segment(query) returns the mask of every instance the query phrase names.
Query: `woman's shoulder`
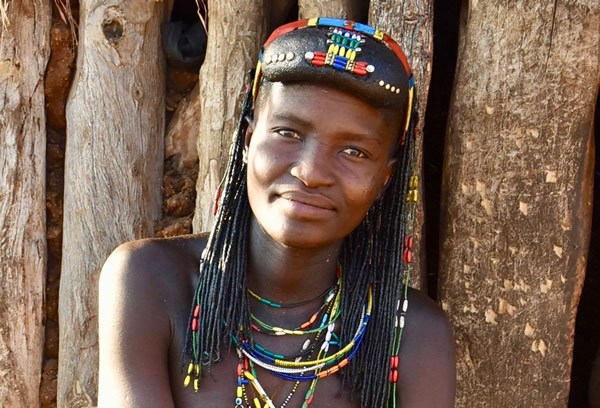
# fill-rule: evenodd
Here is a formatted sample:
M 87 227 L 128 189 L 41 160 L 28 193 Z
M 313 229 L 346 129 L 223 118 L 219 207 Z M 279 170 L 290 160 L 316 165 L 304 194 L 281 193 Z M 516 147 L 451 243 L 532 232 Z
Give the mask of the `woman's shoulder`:
M 423 293 L 417 290 L 409 288 L 408 295 L 408 307 L 405 328 L 401 345 L 401 388 L 400 397 L 402 402 L 401 406 L 420 407 L 454 407 L 455 380 L 455 347 L 453 333 L 449 320 L 438 304 Z
M 174 336 L 182 329 L 197 280 L 200 255 L 206 243 L 206 237 L 197 235 L 165 239 L 143 239 L 122 244 L 109 256 L 101 272 L 99 286 L 99 342 L 100 346 L 99 397 L 102 406 L 117 406 L 127 399 L 136 406 L 172 406 L 172 398 L 169 386 L 168 364 Z
M 429 332 L 437 332 L 438 335 L 442 335 L 447 338 L 452 336 L 452 330 L 446 315 L 438 304 L 424 293 L 419 290 L 412 288 L 408 288 L 408 301 L 407 322 L 413 330 L 421 334 L 426 334 Z
M 114 292 L 144 289 L 142 293 L 164 296 L 164 292 L 181 290 L 180 286 L 189 287 L 196 278 L 200 256 L 206 244 L 207 236 L 203 235 L 189 235 L 170 238 L 155 238 L 143 239 L 127 242 L 118 246 L 107 259 L 102 269 L 100 277 L 100 291 L 104 288 Z

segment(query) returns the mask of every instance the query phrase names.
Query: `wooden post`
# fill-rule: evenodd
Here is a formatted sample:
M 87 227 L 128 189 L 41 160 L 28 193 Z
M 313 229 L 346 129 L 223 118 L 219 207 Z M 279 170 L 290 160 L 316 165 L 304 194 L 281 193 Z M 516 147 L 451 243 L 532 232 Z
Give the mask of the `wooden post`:
M 164 62 L 160 39 L 160 28 L 164 4 L 156 1 L 128 2 L 105 0 L 82 0 L 80 4 L 80 39 L 76 74 L 67 106 L 67 138 L 65 170 L 63 253 L 59 305 L 60 346 L 57 407 L 81 407 L 95 405 L 97 394 L 98 343 L 97 338 L 97 280 L 100 269 L 110 252 L 122 242 L 153 235 L 154 223 L 160 217 L 164 130 Z
M 206 58 L 200 72 L 200 102 L 202 115 L 200 119 L 200 133 L 198 141 L 199 167 L 196 207 L 193 223 L 194 232 L 209 231 L 213 223 L 212 211 L 214 194 L 221 180 L 228 158 L 229 147 L 236 128 L 246 85 L 249 79 L 248 72 L 256 62 L 259 48 L 266 36 L 265 23 L 261 0 L 242 0 L 234 2 L 216 1 L 209 4 L 209 22 Z
M 594 107 L 600 78 L 600 5 L 597 0 L 500 2 L 482 0 L 471 2 L 462 34 L 458 65 L 447 133 L 442 199 L 440 299 L 455 327 L 458 356 L 458 407 L 522 406 L 567 407 L 575 315 L 584 275 L 591 217 L 592 163 L 591 137 Z
M 333 17 L 354 20 L 359 20 L 364 18 L 368 8 L 368 1 L 360 0 L 298 0 L 299 10 L 299 14 L 300 18 L 325 17 Z
M 43 322 L 44 288 L 47 255 L 45 231 L 45 163 L 46 139 L 43 80 L 50 49 L 51 6 L 49 0 L 25 0 L 0 3 L 4 8 L 0 20 L 0 228 L 0 406 L 7 408 L 33 407 L 39 405 L 39 388 L 41 376 L 44 330 Z
M 418 150 L 417 164 L 418 168 L 422 169 L 422 132 L 425 121 L 425 114 L 430 83 L 433 48 L 433 0 L 392 1 L 378 0 L 372 0 L 370 4 L 369 17 L 370 24 L 390 34 L 401 46 L 409 61 L 415 79 L 417 94 L 419 119 Z M 424 219 L 423 201 L 422 199 L 418 201 L 417 214 L 417 221 L 415 225 L 415 241 L 414 274 L 411 282 L 411 286 L 422 289 L 426 289 L 426 261 L 424 255 L 425 247 L 423 223 Z M 423 197 L 423 185 L 421 181 L 419 189 L 420 197 Z

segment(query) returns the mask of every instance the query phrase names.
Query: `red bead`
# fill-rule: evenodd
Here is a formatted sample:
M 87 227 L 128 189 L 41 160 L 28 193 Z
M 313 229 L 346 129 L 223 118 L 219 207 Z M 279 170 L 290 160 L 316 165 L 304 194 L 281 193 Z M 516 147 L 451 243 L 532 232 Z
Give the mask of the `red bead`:
M 390 373 L 390 382 L 392 383 L 396 383 L 398 380 L 398 370 L 394 369 L 392 369 Z
M 413 245 L 413 237 L 411 236 L 406 236 L 404 240 L 404 244 L 405 248 L 412 249 Z
M 397 369 L 398 367 L 399 361 L 399 357 L 397 356 L 392 356 L 391 359 L 391 368 L 393 369 Z
M 241 363 L 239 363 L 237 369 L 237 374 L 238 376 L 242 376 L 243 372 L 243 367 Z
M 200 307 L 199 305 L 196 305 L 194 311 L 193 316 L 194 318 L 198 318 L 199 317 Z
M 404 249 L 403 258 L 404 262 L 409 263 L 413 262 L 412 261 L 412 251 L 408 249 L 406 249 L 405 251 Z
M 213 215 L 214 217 L 217 213 L 218 209 L 218 203 L 221 196 L 221 190 L 219 187 L 215 192 L 213 203 Z
M 191 328 L 193 332 L 197 331 L 198 329 L 198 319 L 196 318 L 195 317 L 192 321 Z

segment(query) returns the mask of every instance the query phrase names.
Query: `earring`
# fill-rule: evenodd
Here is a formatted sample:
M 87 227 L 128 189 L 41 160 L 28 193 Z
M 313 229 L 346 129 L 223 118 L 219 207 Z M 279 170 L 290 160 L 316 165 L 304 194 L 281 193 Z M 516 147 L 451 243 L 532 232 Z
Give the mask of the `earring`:
M 247 146 L 245 146 L 243 150 L 242 159 L 243 163 L 247 164 L 247 160 L 248 152 Z

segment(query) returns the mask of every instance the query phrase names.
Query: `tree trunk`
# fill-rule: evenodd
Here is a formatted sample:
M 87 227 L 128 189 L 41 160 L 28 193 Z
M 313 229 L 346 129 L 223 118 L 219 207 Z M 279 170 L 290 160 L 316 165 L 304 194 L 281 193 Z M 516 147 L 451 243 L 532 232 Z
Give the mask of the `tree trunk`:
M 299 14 L 300 18 L 324 17 L 333 17 L 354 20 L 363 20 L 366 16 L 368 5 L 368 1 L 360 0 L 298 0 L 299 10 Z
M 80 40 L 76 74 L 67 106 L 68 127 L 65 170 L 63 257 L 59 303 L 60 348 L 57 403 L 59 407 L 93 406 L 96 400 L 98 354 L 97 337 L 97 280 L 100 269 L 110 252 L 121 242 L 154 235 L 154 223 L 160 217 L 164 130 L 164 62 L 160 39 L 160 27 L 164 4 L 160 2 L 132 2 L 85 0 L 80 2 Z
M 26 0 L 4 3 L 7 19 L 0 19 L 0 180 L 0 406 L 7 408 L 33 407 L 39 405 L 39 388 L 41 375 L 44 329 L 43 323 L 44 287 L 47 256 L 45 232 L 45 156 L 46 140 L 43 77 L 49 57 L 51 13 L 50 1 L 45 0 Z
M 459 60 L 447 134 L 442 203 L 440 294 L 443 306 L 452 320 L 456 333 L 458 357 L 458 406 L 481 407 L 512 406 L 567 407 L 576 308 L 584 275 L 590 226 L 593 159 L 591 145 L 593 113 L 600 77 L 600 4 L 595 0 L 543 2 L 538 0 L 503 3 L 482 0 L 472 2 L 462 33 Z
M 209 231 L 213 223 L 212 211 L 214 194 L 222 178 L 228 159 L 229 147 L 236 128 L 246 85 L 249 81 L 248 72 L 256 62 L 259 48 L 266 36 L 265 23 L 261 0 L 242 0 L 234 2 L 216 1 L 209 4 L 209 34 L 205 61 L 200 72 L 200 92 L 201 104 L 200 135 L 198 140 L 199 166 L 196 207 L 193 225 L 195 232 Z
M 419 120 L 418 127 L 419 131 L 417 141 L 417 167 L 422 170 L 422 132 L 425 121 L 425 114 L 430 83 L 433 48 L 433 0 L 392 1 L 380 0 L 372 0 L 369 12 L 370 24 L 386 32 L 400 44 L 407 57 L 414 75 L 417 94 Z M 414 270 L 410 285 L 421 289 L 426 289 L 425 238 L 423 224 L 424 220 L 423 201 L 419 199 L 418 203 L 414 234 L 415 238 L 413 265 Z M 419 186 L 419 195 L 423 198 L 423 186 L 422 181 Z

